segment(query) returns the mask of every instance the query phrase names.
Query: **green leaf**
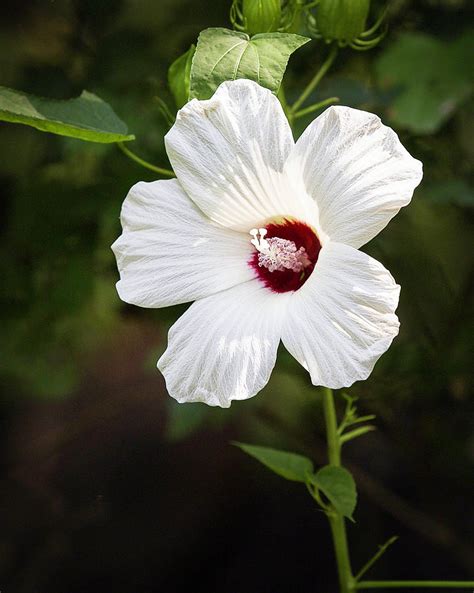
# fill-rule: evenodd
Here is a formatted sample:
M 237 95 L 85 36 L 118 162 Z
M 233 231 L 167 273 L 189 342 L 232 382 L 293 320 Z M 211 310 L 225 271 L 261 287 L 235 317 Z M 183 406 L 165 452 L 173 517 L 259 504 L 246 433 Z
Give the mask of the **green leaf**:
M 210 98 L 219 85 L 224 81 L 244 78 L 252 80 L 276 93 L 280 86 L 290 55 L 297 49 L 309 41 L 309 38 L 294 34 L 286 33 L 271 33 L 257 34 L 250 38 L 247 34 L 222 28 L 210 28 L 201 32 L 192 64 L 190 84 L 190 98 L 206 99 Z
M 93 142 L 108 143 L 126 141 L 135 139 L 133 135 L 128 134 L 126 125 L 118 117 L 109 105 L 94 94 L 84 91 L 79 97 L 68 100 L 58 100 L 39 97 L 4 87 L 0 87 L 0 120 L 29 125 L 43 131 Z
M 189 99 L 190 83 L 192 61 L 196 50 L 196 47 L 193 43 L 187 52 L 186 52 L 173 62 L 168 71 L 168 82 L 176 103 L 178 109 L 185 105 Z
M 474 90 L 474 81 L 473 61 L 466 58 L 474 52 L 474 36 L 469 31 L 447 45 L 435 37 L 420 33 L 408 33 L 401 35 L 397 41 L 386 49 L 376 63 L 376 70 L 379 82 L 382 87 L 396 94 L 389 108 L 389 114 L 393 122 L 399 126 L 420 134 L 427 134 L 436 132 L 458 107 Z
M 313 463 L 309 458 L 293 453 L 260 446 L 255 446 L 237 442 L 232 443 L 237 446 L 245 452 L 259 461 L 277 474 L 288 480 L 296 481 L 306 483 L 313 472 Z
M 357 495 L 355 483 L 353 478 L 349 471 L 344 468 L 339 466 L 327 465 L 320 469 L 315 475 L 311 477 L 311 482 L 318 487 L 333 505 L 337 512 L 341 513 L 342 515 L 351 519 L 357 502 Z

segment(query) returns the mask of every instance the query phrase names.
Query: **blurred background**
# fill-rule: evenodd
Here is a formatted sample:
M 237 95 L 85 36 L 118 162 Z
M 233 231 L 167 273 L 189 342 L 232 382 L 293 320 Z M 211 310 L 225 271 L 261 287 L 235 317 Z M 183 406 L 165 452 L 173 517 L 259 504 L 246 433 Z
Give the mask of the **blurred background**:
M 3 593 L 128 592 L 204 590 L 208 593 L 295 592 L 336 591 L 336 575 L 327 522 L 301 485 L 283 481 L 228 443 L 237 440 L 294 450 L 311 456 L 324 465 L 324 437 L 319 392 L 311 387 L 306 372 L 283 350 L 269 386 L 255 398 L 222 411 L 198 404 L 178 405 L 167 394 L 155 361 L 165 349 L 168 329 L 185 307 L 148 311 L 120 303 L 114 285 L 118 277 L 110 245 L 120 233 L 120 206 L 131 184 L 155 177 L 126 158 L 114 145 L 99 145 L 42 133 L 26 126 L 0 123 L 1 260 L 0 543 L 0 588 Z M 313 99 L 339 95 L 342 104 L 374 111 L 396 130 L 411 153 L 424 162 L 425 178 L 414 199 L 365 250 L 389 268 L 402 287 L 400 307 L 401 333 L 367 382 L 354 385 L 362 413 L 376 413 L 378 430 L 345 446 L 344 456 L 359 485 L 359 504 L 349 533 L 355 570 L 392 534 L 400 539 L 370 573 L 370 578 L 474 579 L 474 405 L 472 395 L 473 264 L 474 150 L 474 6 L 467 0 L 395 0 L 390 3 L 390 31 L 379 47 L 366 53 L 343 49 Z M 49 97 L 70 98 L 85 88 L 108 101 L 138 139 L 130 146 L 144 158 L 169 167 L 162 141 L 167 127 L 158 109 L 157 96 L 173 106 L 166 82 L 167 67 L 209 26 L 228 26 L 229 0 L 3 0 L 0 27 L 0 84 Z M 323 42 L 312 42 L 292 56 L 285 80 L 289 102 L 297 97 L 328 51 Z

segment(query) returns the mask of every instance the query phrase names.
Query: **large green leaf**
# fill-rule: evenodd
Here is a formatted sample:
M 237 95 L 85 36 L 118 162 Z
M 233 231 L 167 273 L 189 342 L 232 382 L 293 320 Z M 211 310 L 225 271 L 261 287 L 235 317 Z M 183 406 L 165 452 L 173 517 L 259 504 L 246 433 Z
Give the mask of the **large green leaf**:
M 308 458 L 297 454 L 260 446 L 256 446 L 235 442 L 234 444 L 272 470 L 272 471 L 288 480 L 302 482 L 306 483 L 313 472 L 313 462 Z
M 258 34 L 251 37 L 243 33 L 222 28 L 210 28 L 201 32 L 192 64 L 190 86 L 190 98 L 208 99 L 223 81 L 246 78 L 254 81 L 276 93 L 280 86 L 290 55 L 297 49 L 309 41 L 309 38 L 294 34 L 284 33 L 270 33 Z
M 343 515 L 351 519 L 357 502 L 357 495 L 355 483 L 353 478 L 349 471 L 344 468 L 339 466 L 327 465 L 320 469 L 315 475 L 311 477 L 311 482 L 319 488 L 329 500 L 337 511 Z
M 168 71 L 168 82 L 178 108 L 181 108 L 188 101 L 190 86 L 190 78 L 192 61 L 196 48 L 194 44 L 192 44 L 188 51 L 183 54 L 173 62 Z
M 381 86 L 395 93 L 395 97 L 390 105 L 389 114 L 395 124 L 421 134 L 429 134 L 437 131 L 456 109 L 474 90 L 474 62 L 467 57 L 474 52 L 474 36 L 468 32 L 447 45 L 436 38 L 422 33 L 406 33 L 384 51 L 376 63 L 376 71 Z
M 107 143 L 133 140 L 135 136 L 128 134 L 126 123 L 121 121 L 108 104 L 94 94 L 84 91 L 79 97 L 68 100 L 47 99 L 4 87 L 0 87 L 0 120 L 29 125 L 43 131 L 93 142 Z

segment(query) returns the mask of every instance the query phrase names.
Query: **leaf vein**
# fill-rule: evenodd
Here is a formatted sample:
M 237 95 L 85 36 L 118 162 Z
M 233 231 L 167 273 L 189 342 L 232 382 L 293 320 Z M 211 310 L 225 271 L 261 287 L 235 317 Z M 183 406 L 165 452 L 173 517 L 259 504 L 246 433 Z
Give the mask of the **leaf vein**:
M 230 48 L 221 56 L 220 57 L 212 68 L 210 73 L 212 75 L 220 62 L 234 49 L 243 43 L 247 43 L 248 42 L 244 40 L 240 40 L 239 42 L 234 45 Z

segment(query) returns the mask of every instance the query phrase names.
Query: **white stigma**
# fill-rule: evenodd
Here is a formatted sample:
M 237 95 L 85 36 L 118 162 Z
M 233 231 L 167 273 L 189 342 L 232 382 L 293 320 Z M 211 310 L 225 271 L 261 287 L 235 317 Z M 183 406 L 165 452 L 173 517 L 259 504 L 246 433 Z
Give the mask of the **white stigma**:
M 258 258 L 258 266 L 267 268 L 271 272 L 278 271 L 291 270 L 295 272 L 300 272 L 311 263 L 304 247 L 297 249 L 296 245 L 293 241 L 276 237 L 265 239 L 267 233 L 267 229 L 263 228 L 249 230 L 252 237 L 251 242 L 255 247 L 259 253 Z

